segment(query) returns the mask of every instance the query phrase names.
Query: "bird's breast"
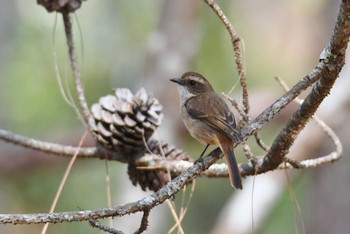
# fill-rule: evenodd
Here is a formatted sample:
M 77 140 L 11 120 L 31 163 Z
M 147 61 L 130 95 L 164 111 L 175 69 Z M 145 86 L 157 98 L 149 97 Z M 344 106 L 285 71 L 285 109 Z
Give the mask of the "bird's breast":
M 181 113 L 183 121 L 186 127 L 190 133 L 192 137 L 193 137 L 200 142 L 204 144 L 216 145 L 218 144 L 218 140 L 215 131 L 200 120 L 192 118 L 188 113 L 184 105 L 182 105 L 181 108 Z

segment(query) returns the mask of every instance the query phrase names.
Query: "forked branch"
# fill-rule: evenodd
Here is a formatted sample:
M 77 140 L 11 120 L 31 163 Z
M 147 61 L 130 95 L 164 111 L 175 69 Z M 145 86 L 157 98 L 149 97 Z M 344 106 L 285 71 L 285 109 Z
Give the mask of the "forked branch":
M 274 141 L 263 163 L 262 168 L 276 168 L 282 163 L 285 156 L 294 142 L 296 138 L 309 120 L 314 114 L 323 100 L 329 93 L 342 68 L 345 63 L 345 54 L 349 40 L 350 34 L 350 21 L 349 16 L 350 8 L 350 4 L 348 0 L 344 0 L 341 5 L 337 21 L 330 43 L 325 49 L 326 53 L 320 63 L 321 67 L 320 74 L 320 78 L 313 87 L 310 93 L 294 114 L 292 116 Z
M 5 224 L 21 224 L 56 223 L 78 221 L 84 221 L 94 219 L 100 219 L 109 217 L 122 216 L 138 212 L 143 212 L 163 203 L 166 200 L 173 197 L 181 188 L 192 180 L 204 170 L 217 161 L 221 153 L 220 149 L 215 149 L 206 157 L 201 162 L 197 162 L 179 176 L 172 180 L 172 181 L 156 192 L 137 201 L 118 206 L 115 206 L 111 208 L 106 208 L 94 210 L 85 210 L 65 212 L 49 213 L 23 214 L 0 214 L 0 223 Z

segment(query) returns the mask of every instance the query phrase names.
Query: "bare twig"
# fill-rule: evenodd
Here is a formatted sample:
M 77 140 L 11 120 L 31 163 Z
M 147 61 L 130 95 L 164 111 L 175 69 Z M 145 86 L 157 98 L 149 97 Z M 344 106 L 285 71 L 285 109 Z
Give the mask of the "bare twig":
M 64 24 L 67 41 L 67 43 L 69 50 L 69 56 L 73 73 L 73 76 L 75 81 L 75 85 L 80 105 L 82 109 L 85 120 L 86 123 L 90 123 L 92 117 L 87 104 L 84 93 L 84 90 L 81 83 L 81 76 L 78 65 L 77 56 L 75 51 L 74 44 L 72 29 L 69 12 L 67 11 L 63 11 L 62 13 Z
M 250 147 L 247 143 L 243 143 L 242 146 L 243 151 L 247 158 L 249 159 L 253 157 L 253 154 Z
M 342 155 L 343 149 L 342 145 L 339 138 L 338 137 L 332 129 L 323 121 L 316 115 L 313 115 L 312 118 L 321 128 L 331 139 L 336 147 L 336 148 L 335 152 L 330 155 L 325 156 L 315 159 L 316 163 L 318 161 L 322 161 L 322 164 L 323 163 L 327 162 L 327 158 L 330 162 L 336 161 L 334 160 L 339 160 Z M 301 163 L 291 159 L 285 157 L 284 161 L 289 163 L 291 167 L 297 168 L 301 168 L 306 166 L 301 164 Z M 277 80 L 281 85 L 285 91 L 288 91 L 289 89 L 288 85 L 280 78 L 276 77 Z M 296 102 L 300 105 L 305 101 L 297 97 L 294 102 Z M 334 156 L 336 156 L 336 159 L 334 159 Z
M 148 219 L 150 211 L 151 210 L 147 209 L 145 211 L 144 209 L 143 215 L 139 229 L 134 233 L 136 234 L 140 234 L 144 232 L 144 230 L 145 232 L 148 226 Z
M 263 142 L 258 133 L 259 132 L 255 132 L 254 135 L 254 136 L 256 140 L 256 142 L 260 147 L 261 148 L 266 152 L 269 150 L 269 146 L 268 146 Z
M 250 117 L 248 115 L 236 101 L 228 95 L 224 93 L 221 94 L 231 103 L 231 104 L 237 111 L 240 115 L 242 119 L 240 121 L 239 126 L 243 126 L 249 123 L 250 119 Z
M 213 10 L 220 19 L 225 26 L 231 38 L 231 43 L 232 41 L 235 57 L 235 61 L 239 76 L 242 89 L 242 100 L 244 108 L 244 112 L 247 114 L 249 111 L 249 101 L 248 94 L 246 77 L 245 72 L 243 65 L 242 60 L 240 45 L 240 39 L 237 34 L 233 26 L 228 19 L 221 9 L 219 5 L 214 1 L 216 0 L 205 0 L 205 4 L 206 2 Z
M 101 230 L 102 231 L 107 232 L 105 233 L 118 234 L 124 234 L 124 232 L 120 231 L 115 229 L 102 224 L 96 220 L 95 219 L 92 219 L 88 220 L 88 221 L 91 227 L 93 227 Z
M 284 158 L 284 162 L 289 163 L 293 168 L 298 169 L 299 169 L 303 167 L 299 161 L 286 157 Z
M 79 148 L 70 146 L 66 146 L 58 144 L 42 141 L 27 137 L 16 134 L 2 129 L 0 129 L 0 139 L 7 142 L 36 150 L 47 153 L 63 156 L 67 156 L 72 157 L 78 149 L 79 152 L 77 157 L 84 158 L 97 158 L 122 161 L 123 157 L 119 156 L 116 152 L 110 151 L 106 149 L 98 147 L 85 147 Z
M 245 113 L 236 101 L 227 95 L 223 93 L 224 97 L 228 99 L 230 102 L 235 108 L 241 116 L 242 117 L 242 121 L 240 122 L 239 126 L 244 126 L 248 124 L 251 120 L 247 113 Z M 263 150 L 267 152 L 269 148 L 261 139 L 259 136 L 258 132 L 254 132 L 254 136 L 256 140 L 256 142 Z
M 341 158 L 341 154 L 342 152 L 341 150 L 339 155 L 338 151 L 337 149 L 337 151 L 321 157 L 313 159 L 309 159 L 298 162 L 298 165 L 296 166 L 288 163 L 286 164 L 281 164 L 276 168 L 279 169 L 296 169 L 313 168 L 318 167 L 322 165 L 327 163 L 331 163 L 337 161 Z

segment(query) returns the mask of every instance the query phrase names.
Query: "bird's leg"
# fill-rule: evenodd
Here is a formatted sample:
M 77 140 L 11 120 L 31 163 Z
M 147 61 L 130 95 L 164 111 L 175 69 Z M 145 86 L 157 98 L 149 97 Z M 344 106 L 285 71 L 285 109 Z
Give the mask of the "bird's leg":
M 199 157 L 200 158 L 202 158 L 206 151 L 209 146 L 209 145 L 208 143 Z
M 203 162 L 203 155 L 204 155 L 206 151 L 209 146 L 209 145 L 208 143 L 199 157 L 194 163 L 201 162 L 203 170 L 205 170 L 205 166 Z

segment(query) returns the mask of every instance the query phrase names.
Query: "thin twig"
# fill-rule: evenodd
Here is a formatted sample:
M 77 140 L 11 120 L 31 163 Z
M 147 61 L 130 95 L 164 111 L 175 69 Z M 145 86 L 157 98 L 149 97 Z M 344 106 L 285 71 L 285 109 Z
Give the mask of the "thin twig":
M 239 76 L 242 89 L 242 100 L 244 108 L 244 112 L 247 114 L 249 111 L 249 99 L 248 94 L 246 77 L 244 67 L 242 63 L 242 59 L 240 45 L 240 39 L 237 34 L 233 26 L 221 9 L 219 5 L 214 1 L 216 0 L 205 0 L 205 4 L 206 2 L 213 10 L 220 19 L 225 26 L 230 36 L 235 56 L 235 61 Z
M 59 70 L 57 58 L 56 38 L 57 18 L 57 14 L 56 14 L 52 38 L 53 36 L 53 43 L 52 41 L 53 47 L 53 57 L 55 72 L 56 77 L 59 88 L 60 91 L 64 101 L 71 107 L 72 107 L 82 121 L 84 121 L 84 119 L 81 113 L 73 99 L 67 84 L 67 80 L 65 76 L 65 83 L 66 85 L 64 88 L 61 75 Z M 66 88 L 66 91 L 65 88 L 66 86 Z
M 67 41 L 67 43 L 69 51 L 69 58 L 71 62 L 71 65 L 77 93 L 80 105 L 82 109 L 83 114 L 85 118 L 85 122 L 89 124 L 92 119 L 92 116 L 89 109 L 85 98 L 84 91 L 84 90 L 81 83 L 81 75 L 79 69 L 76 52 L 75 51 L 73 36 L 72 29 L 72 25 L 70 20 L 70 16 L 68 11 L 67 11 L 62 12 L 62 13 L 64 24 Z
M 281 164 L 275 169 L 300 169 L 311 168 L 315 168 L 327 163 L 332 163 L 339 160 L 341 158 L 341 154 L 340 154 L 336 151 L 324 156 L 317 158 L 313 159 L 309 159 L 305 160 L 299 162 L 297 167 L 288 163 L 286 164 Z
M 338 160 L 339 160 L 342 155 L 343 149 L 341 142 L 339 138 L 333 130 L 322 120 L 316 115 L 313 115 L 312 118 L 321 128 L 331 139 L 336 148 L 334 152 L 332 154 L 321 157 L 316 159 L 318 161 L 326 162 L 326 161 L 322 159 L 327 158 L 331 161 Z M 304 168 L 305 164 L 285 157 L 284 161 L 289 163 L 289 166 L 291 166 L 295 168 Z M 289 89 L 288 85 L 279 77 L 275 77 L 277 80 L 281 85 L 285 91 L 288 91 Z M 296 102 L 300 105 L 305 101 L 297 97 L 294 102 Z M 315 165 L 320 165 L 316 162 L 312 163 Z M 336 159 L 333 159 L 335 155 Z
M 250 159 L 253 157 L 253 154 L 250 147 L 247 143 L 243 143 L 242 146 L 243 151 L 247 158 Z
M 236 101 L 227 95 L 223 93 L 224 97 L 228 99 L 230 101 L 231 105 L 233 105 L 240 115 L 241 115 L 242 119 L 242 120 L 239 125 L 242 126 L 248 125 L 251 120 L 249 116 L 242 109 Z M 261 139 L 258 134 L 258 132 L 254 132 L 254 136 L 258 145 L 259 146 L 266 152 L 267 152 L 269 148 Z
M 102 224 L 98 221 L 94 219 L 92 219 L 88 220 L 88 221 L 91 227 L 93 227 L 105 232 L 113 234 L 124 234 L 124 232 L 120 231 L 115 229 Z
M 247 125 L 250 121 L 250 117 L 248 115 L 236 101 L 228 95 L 224 93 L 221 94 L 231 103 L 231 104 L 237 111 L 240 115 L 242 119 L 240 120 L 239 125 L 240 127 L 243 126 Z
M 135 232 L 133 233 L 136 234 L 140 234 L 144 232 L 144 230 L 145 232 L 148 226 L 148 219 L 150 211 L 151 210 L 147 209 L 143 211 L 143 218 L 142 216 L 141 223 L 139 229 Z
M 303 167 L 299 161 L 286 157 L 285 157 L 283 161 L 291 165 L 293 168 L 298 169 L 302 168 Z
M 84 158 L 98 158 L 105 159 L 122 161 L 123 157 L 122 157 L 115 152 L 102 148 L 98 147 L 83 147 L 79 148 L 71 146 L 67 146 L 38 140 L 10 132 L 6 130 L 0 129 L 0 139 L 7 142 L 25 147 L 47 153 L 63 156 L 67 156 L 72 157 L 78 149 L 79 152 L 77 157 Z
M 266 153 L 269 149 L 269 145 L 268 147 L 261 139 L 257 131 L 256 133 L 255 131 L 254 136 L 256 140 L 256 142 L 260 148 L 262 148 Z

